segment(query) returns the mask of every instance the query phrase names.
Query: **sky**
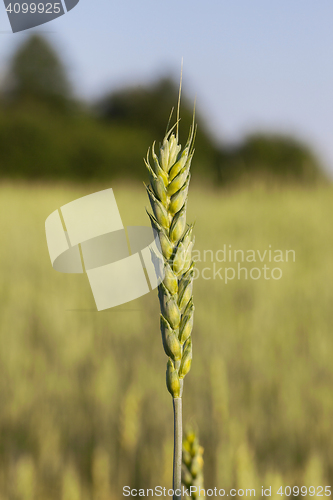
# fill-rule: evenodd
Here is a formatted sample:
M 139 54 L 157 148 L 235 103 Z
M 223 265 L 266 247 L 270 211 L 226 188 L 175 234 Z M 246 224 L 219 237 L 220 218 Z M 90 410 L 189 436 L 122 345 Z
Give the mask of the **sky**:
M 310 143 L 333 177 L 333 0 L 208 0 L 204 1 L 190 0 L 123 0 L 116 2 L 108 0 L 81 0 L 75 8 L 64 16 L 33 30 L 12 34 L 5 10 L 0 0 L 0 69 L 2 73 L 13 51 L 33 31 L 40 31 L 56 45 L 65 62 L 78 94 L 87 99 L 92 99 L 100 94 L 125 85 L 141 85 L 171 73 L 178 81 L 182 57 L 184 61 L 183 78 L 184 88 L 192 99 L 197 96 L 198 107 L 205 118 L 208 126 L 218 141 L 231 142 L 239 141 L 247 134 L 254 131 L 265 131 L 291 134 Z

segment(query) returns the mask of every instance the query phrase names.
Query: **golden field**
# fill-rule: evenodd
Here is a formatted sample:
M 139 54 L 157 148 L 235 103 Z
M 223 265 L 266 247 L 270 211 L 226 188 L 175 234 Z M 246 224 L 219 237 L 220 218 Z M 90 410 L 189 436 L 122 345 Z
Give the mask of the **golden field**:
M 188 221 L 195 220 L 196 247 L 203 262 L 197 262 L 199 278 L 195 281 L 194 296 L 196 309 L 193 336 L 194 356 L 191 373 L 186 377 L 184 393 L 184 420 L 197 426 L 204 449 L 206 488 L 258 488 L 272 486 L 273 499 L 283 498 L 275 493 L 280 486 L 327 486 L 333 481 L 333 258 L 333 187 L 308 188 L 286 187 L 267 190 L 259 186 L 225 191 L 193 186 L 190 191 Z M 46 243 L 44 225 L 47 216 L 62 205 L 87 194 L 112 186 L 125 225 L 148 225 L 146 193 L 141 183 L 108 185 L 32 184 L 2 182 L 0 186 L 0 296 L 0 500 L 110 500 L 122 498 L 122 487 L 146 488 L 158 485 L 172 487 L 172 400 L 165 387 L 166 360 L 159 333 L 159 305 L 155 291 L 135 301 L 98 314 L 86 276 L 60 274 L 52 269 Z M 244 262 L 245 267 L 280 267 L 282 279 L 244 279 L 223 280 L 202 278 L 212 276 L 213 268 L 237 267 L 237 263 L 218 262 L 215 257 L 225 244 L 228 249 L 259 250 L 261 257 L 265 250 L 294 250 L 295 259 L 270 264 L 267 253 L 264 262 Z

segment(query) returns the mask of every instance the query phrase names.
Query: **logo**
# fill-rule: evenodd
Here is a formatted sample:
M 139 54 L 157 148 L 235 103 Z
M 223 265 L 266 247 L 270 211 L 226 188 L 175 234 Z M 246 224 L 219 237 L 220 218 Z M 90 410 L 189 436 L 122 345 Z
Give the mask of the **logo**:
M 50 1 L 44 0 L 35 1 L 27 0 L 15 0 L 17 1 L 4 0 L 5 6 L 13 33 L 19 32 L 25 30 L 44 24 L 57 18 L 63 15 L 74 8 L 79 2 L 79 0 L 54 0 Z
M 64 273 L 86 273 L 89 281 L 98 311 L 103 310 L 131 301 L 148 293 L 151 289 L 155 289 L 162 281 L 164 277 L 164 263 L 158 235 L 152 228 L 143 226 L 133 226 L 124 228 L 112 189 L 107 189 L 78 199 L 67 204 L 55 211 L 46 219 L 45 226 L 47 243 L 52 266 L 57 271 Z

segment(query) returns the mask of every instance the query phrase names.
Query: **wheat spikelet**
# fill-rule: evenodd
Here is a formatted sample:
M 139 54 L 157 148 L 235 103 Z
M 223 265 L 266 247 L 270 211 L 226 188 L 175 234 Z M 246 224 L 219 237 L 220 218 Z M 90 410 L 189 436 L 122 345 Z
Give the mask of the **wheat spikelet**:
M 193 282 L 193 263 L 191 257 L 194 240 L 192 236 L 193 225 L 186 225 L 186 209 L 190 179 L 190 168 L 194 152 L 193 146 L 195 133 L 194 117 L 187 142 L 183 150 L 178 142 L 178 128 L 179 116 L 176 123 L 166 134 L 157 156 L 155 152 L 155 142 L 148 152 L 145 163 L 149 173 L 150 184 L 146 187 L 153 214 L 148 213 L 153 228 L 158 232 L 165 264 L 165 277 L 158 290 L 161 310 L 160 325 L 164 350 L 168 357 L 166 378 L 168 390 L 174 399 L 182 397 L 183 379 L 190 370 L 192 357 L 192 342 L 191 338 L 194 309 L 192 294 Z M 176 126 L 176 133 L 172 132 Z
M 194 499 L 198 497 L 201 489 L 204 487 L 203 474 L 203 464 L 204 466 L 203 455 L 204 449 L 199 445 L 199 441 L 196 433 L 192 430 L 187 430 L 183 443 L 182 462 L 182 482 L 186 488 L 190 488 L 192 486 L 196 487 L 196 490 L 192 492 L 192 498 Z

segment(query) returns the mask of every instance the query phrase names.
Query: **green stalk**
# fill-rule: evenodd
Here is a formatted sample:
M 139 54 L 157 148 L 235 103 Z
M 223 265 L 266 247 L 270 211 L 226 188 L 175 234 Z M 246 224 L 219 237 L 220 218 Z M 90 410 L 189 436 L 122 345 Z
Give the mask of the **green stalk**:
M 173 488 L 174 492 L 179 489 L 181 494 L 181 486 L 182 480 L 181 481 L 182 461 L 182 398 L 173 398 L 174 420 L 174 447 L 173 470 Z M 181 500 L 181 495 L 174 494 L 173 500 Z

